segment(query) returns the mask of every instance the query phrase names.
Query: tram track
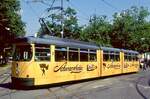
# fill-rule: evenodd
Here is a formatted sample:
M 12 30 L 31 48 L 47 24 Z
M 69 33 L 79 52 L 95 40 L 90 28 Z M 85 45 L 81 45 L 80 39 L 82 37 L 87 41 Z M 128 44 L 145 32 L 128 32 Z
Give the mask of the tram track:
M 8 90 L 4 89 L 6 90 L 2 89 L 0 91 L 0 99 L 1 99 L 1 98 L 6 96 L 7 98 L 8 96 L 11 97 L 7 99 L 13 99 L 11 98 L 12 94 L 18 93 L 20 91 L 18 90 L 12 90 L 11 86 L 10 84 L 10 89 L 6 89 Z
M 78 84 L 79 83 L 75 84 L 67 85 L 59 86 L 60 87 L 56 90 L 53 90 L 53 88 L 49 88 L 47 89 L 49 93 L 51 93 L 55 98 L 56 99 L 66 99 L 64 98 L 63 97 L 63 96 L 59 94 L 59 91 L 63 91 L 66 92 L 67 95 L 65 95 L 71 97 L 71 99 L 73 98 L 80 99 L 84 99 L 84 97 L 80 96 L 77 91 L 76 89 L 80 90 L 81 91 L 81 89 L 84 89 L 85 86 L 92 84 L 92 82 L 95 82 L 93 81 L 88 81 L 90 82 L 85 82 Z M 75 90 L 71 90 L 70 87 L 73 87 L 75 85 Z M 48 94 L 45 95 L 48 96 Z M 83 91 L 85 90 L 82 90 Z
M 48 88 L 48 92 L 52 93 L 56 99 L 63 99 L 59 96 L 57 96 L 56 91 L 52 91 L 51 88 Z
M 2 84 L 9 79 L 11 75 L 10 71 L 8 71 L 4 72 L 4 73 L 0 75 L 0 84 Z
M 99 84 L 104 84 L 104 82 L 108 85 L 111 86 L 111 83 L 108 83 L 108 79 L 101 79 L 105 81 L 103 82 L 97 83 L 95 83 L 95 80 L 86 82 L 77 83 L 73 84 L 69 84 L 60 86 L 47 88 L 43 91 L 45 91 L 45 94 L 37 95 L 39 96 L 34 97 L 34 99 L 42 99 L 44 97 L 51 99 L 67 99 L 65 98 L 70 99 L 85 99 L 84 95 L 80 93 L 83 93 L 87 91 L 87 90 L 90 91 L 89 89 L 89 86 L 92 86 L 96 84 L 101 85 Z M 120 77 L 118 78 L 111 78 L 110 82 L 111 81 L 112 81 L 116 83 L 116 79 L 117 79 L 118 82 L 122 81 L 126 81 L 130 83 L 134 83 L 133 86 L 135 85 L 137 92 L 142 95 L 143 98 L 144 99 L 150 99 L 146 97 L 148 96 L 143 96 L 146 93 L 143 93 L 141 89 L 142 87 L 140 85 L 143 77 L 142 76 L 138 76 L 137 78 L 130 76 L 132 77 L 128 76 L 126 76 L 130 79 L 124 80 L 126 78 L 125 76 L 125 78 Z M 0 99 L 6 96 L 11 98 L 7 98 L 9 99 L 14 99 L 12 98 L 13 94 L 14 94 L 18 92 L 18 90 L 12 90 L 11 88 L 8 90 L 4 90 L 6 91 L 0 90 Z M 3 78 L 4 80 L 4 82 L 2 81 L 1 83 L 5 83 L 5 79 L 10 78 L 7 76 L 11 76 L 9 74 L 9 72 L 6 72 L 2 75 L 0 75 L 0 78 Z M 92 90 L 96 90 L 96 88 L 104 88 L 99 90 L 102 90 L 111 89 L 111 87 L 106 87 L 105 85 L 103 86 L 90 87 L 91 88 L 95 88 Z M 117 84 L 117 86 L 121 86 L 119 85 Z M 145 80 L 147 78 L 146 76 Z M 147 76 L 149 76 L 148 74 Z M 113 86 L 112 88 L 114 88 Z
M 65 87 L 61 86 L 62 89 L 66 92 L 71 94 L 71 98 L 75 97 L 79 99 L 85 99 L 76 93 L 69 92 L 72 90 L 69 90 Z
M 13 94 L 19 92 L 16 90 L 9 90 L 9 92 L 7 92 L 0 94 L 0 98 L 8 95 L 11 96 Z M 0 90 L 0 92 L 1 92 L 1 91 Z
M 150 88 L 150 86 L 148 86 L 140 84 L 143 80 L 144 79 L 146 79 L 146 77 L 140 77 L 140 79 L 139 77 L 135 83 L 135 86 L 136 90 L 140 96 L 144 99 L 149 99 L 148 96 L 146 96 L 144 92 L 143 93 L 140 87 L 145 88 L 143 89 L 148 88 Z M 149 82 L 150 81 L 147 81 L 147 85 Z
M 10 72 L 10 70 L 5 70 L 7 71 L 3 72 L 0 74 L 0 78 L 8 74 L 12 74 Z
M 58 95 L 57 91 L 60 90 L 62 90 L 66 92 L 67 93 L 69 93 L 67 94 L 72 96 L 70 96 L 71 98 L 72 99 L 74 96 L 74 98 L 79 99 L 84 99 L 84 98 L 80 96 L 76 93 L 70 92 L 72 91 L 63 86 L 62 86 L 60 87 L 59 88 L 59 89 L 55 91 L 54 91 L 50 88 L 48 88 L 48 92 L 54 95 L 55 99 L 66 99 L 62 97 L 64 96 L 60 95 Z
M 10 75 L 5 77 L 4 78 L 0 83 L 1 84 L 2 84 L 9 79 Z
M 0 98 L 7 96 L 9 96 L 10 98 L 8 99 L 12 99 L 11 98 L 11 95 L 18 92 L 17 90 L 12 90 L 12 86 L 11 85 L 8 81 L 9 80 L 11 76 L 11 72 L 9 68 L 3 72 L 2 70 L 2 73 L 0 75 L 0 85 L 3 86 L 2 88 L 1 86 L 0 93 Z M 3 89 L 4 86 L 5 89 L 6 85 L 8 89 L 6 90 Z

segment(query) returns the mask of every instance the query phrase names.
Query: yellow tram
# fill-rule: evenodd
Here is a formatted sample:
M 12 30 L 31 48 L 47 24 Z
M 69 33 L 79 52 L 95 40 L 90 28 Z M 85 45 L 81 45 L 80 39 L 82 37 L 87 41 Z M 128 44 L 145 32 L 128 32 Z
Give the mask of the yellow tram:
M 19 38 L 15 40 L 14 47 L 14 55 L 12 65 L 12 84 L 16 85 L 31 86 L 45 85 L 49 84 L 53 84 L 70 81 L 74 81 L 93 78 L 101 77 L 120 74 L 134 72 L 138 72 L 139 68 L 139 62 L 137 56 L 138 56 L 138 52 L 129 50 L 125 50 L 121 49 L 105 47 L 101 47 L 95 44 L 91 43 L 73 40 L 65 39 L 54 37 L 44 37 L 40 38 L 30 37 L 26 37 L 24 38 Z

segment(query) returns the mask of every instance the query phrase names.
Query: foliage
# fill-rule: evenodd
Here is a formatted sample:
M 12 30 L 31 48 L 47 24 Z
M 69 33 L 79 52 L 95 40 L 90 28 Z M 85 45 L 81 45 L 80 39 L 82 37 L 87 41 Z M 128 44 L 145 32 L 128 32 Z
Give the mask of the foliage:
M 81 27 L 79 27 L 78 22 L 78 20 L 76 16 L 76 11 L 73 9 L 69 7 L 63 12 L 63 19 L 60 13 L 56 14 L 53 14 L 49 16 L 49 17 L 53 20 L 49 21 L 46 22 L 53 33 L 55 37 L 56 36 L 61 37 L 61 32 L 62 30 L 61 21 L 63 22 L 64 31 L 63 29 L 64 33 L 64 37 L 67 38 L 75 38 L 75 39 L 79 38 L 79 33 L 81 29 Z M 41 28 L 39 31 L 39 35 L 42 35 L 46 33 L 44 32 L 48 33 L 47 29 L 45 28 L 47 27 L 44 27 L 44 31 L 43 32 Z
M 3 52 L 5 47 L 8 47 L 10 44 L 12 39 L 17 36 L 23 36 L 25 33 L 24 28 L 25 24 L 21 21 L 21 16 L 19 15 L 20 7 L 20 1 L 18 0 L 0 0 L 0 58 L 2 55 L 4 59 L 5 58 L 7 54 L 8 53 L 5 53 Z M 6 59 L 3 60 L 6 61 Z
M 124 10 L 119 13 L 114 13 L 112 22 L 109 22 L 106 16 L 101 16 L 93 15 L 90 19 L 88 24 L 84 26 L 80 27 L 78 24 L 78 20 L 76 16 L 76 12 L 74 9 L 68 8 L 64 11 L 64 21 L 63 19 L 64 27 L 64 37 L 69 38 L 77 39 L 92 42 L 96 42 L 98 45 L 103 46 L 112 46 L 118 48 L 129 49 L 136 50 L 142 52 L 149 51 L 150 49 L 150 22 L 148 22 L 147 18 L 149 15 L 150 14 L 147 8 L 143 7 L 138 7 L 134 6 L 129 9 L 125 10 Z M 49 17 L 53 18 L 51 22 L 47 22 L 52 31 L 55 32 L 55 36 L 61 37 L 60 33 L 62 30 L 61 23 L 60 23 L 62 18 L 60 14 L 53 14 Z
M 0 3 L 0 22 L 1 28 L 4 28 L 5 30 L 10 29 L 9 32 L 14 35 L 19 36 L 23 36 L 25 33 L 24 28 L 25 24 L 21 21 L 21 16 L 19 15 L 20 7 L 20 1 L 18 0 L 1 0 Z M 2 32 L 5 33 L 5 32 L 6 31 Z
M 149 29 L 150 24 L 146 19 L 149 15 L 148 9 L 147 9 L 143 7 L 138 8 L 136 7 L 132 7 L 129 9 L 125 10 L 120 13 L 116 13 L 113 15 L 114 19 L 113 18 L 112 32 L 110 36 L 111 38 L 111 42 L 114 47 L 124 48 L 137 50 L 142 51 L 147 51 L 149 50 L 149 46 L 150 28 Z
M 107 17 L 105 16 L 99 16 L 93 15 L 91 18 L 89 23 L 80 34 L 80 36 L 82 40 L 95 42 L 100 45 L 105 46 L 110 46 L 110 40 L 109 33 L 111 30 L 111 24 L 107 21 Z

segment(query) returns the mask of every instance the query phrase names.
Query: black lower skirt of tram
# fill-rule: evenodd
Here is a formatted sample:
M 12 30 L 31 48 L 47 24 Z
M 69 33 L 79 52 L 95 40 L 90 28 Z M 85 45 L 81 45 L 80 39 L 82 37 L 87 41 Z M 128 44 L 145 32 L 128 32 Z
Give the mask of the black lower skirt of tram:
M 27 86 L 34 86 L 34 78 L 21 78 L 11 77 L 13 87 Z

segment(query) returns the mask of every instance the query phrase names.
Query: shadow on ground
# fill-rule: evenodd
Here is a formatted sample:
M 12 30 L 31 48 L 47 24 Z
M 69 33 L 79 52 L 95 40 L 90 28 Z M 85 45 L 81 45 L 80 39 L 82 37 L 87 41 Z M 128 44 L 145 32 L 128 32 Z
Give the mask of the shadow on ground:
M 12 90 L 34 90 L 43 89 L 47 89 L 55 87 L 63 87 L 72 86 L 70 85 L 81 83 L 93 81 L 96 80 L 94 81 L 98 80 L 102 80 L 107 79 L 111 77 L 111 78 L 116 77 L 120 77 L 128 74 L 119 74 L 121 75 L 115 75 L 104 77 L 100 77 L 88 79 L 81 80 L 75 81 L 71 81 L 60 83 L 52 84 L 37 86 L 23 86 L 19 84 L 17 84 L 13 85 L 11 82 L 5 83 L 0 84 L 0 87 L 3 88 L 9 89 Z M 127 73 L 130 74 L 131 75 L 132 74 L 136 74 L 134 73 Z
M 3 88 L 9 89 L 13 89 L 11 83 L 9 81 L 8 83 L 4 83 L 0 84 L 0 87 Z
M 143 77 L 140 78 L 136 81 L 135 86 L 136 90 L 140 96 L 144 99 L 149 99 L 149 98 L 145 96 L 143 92 L 142 92 L 138 86 L 138 85 L 140 81 Z M 150 80 L 149 79 L 147 83 L 150 84 Z

